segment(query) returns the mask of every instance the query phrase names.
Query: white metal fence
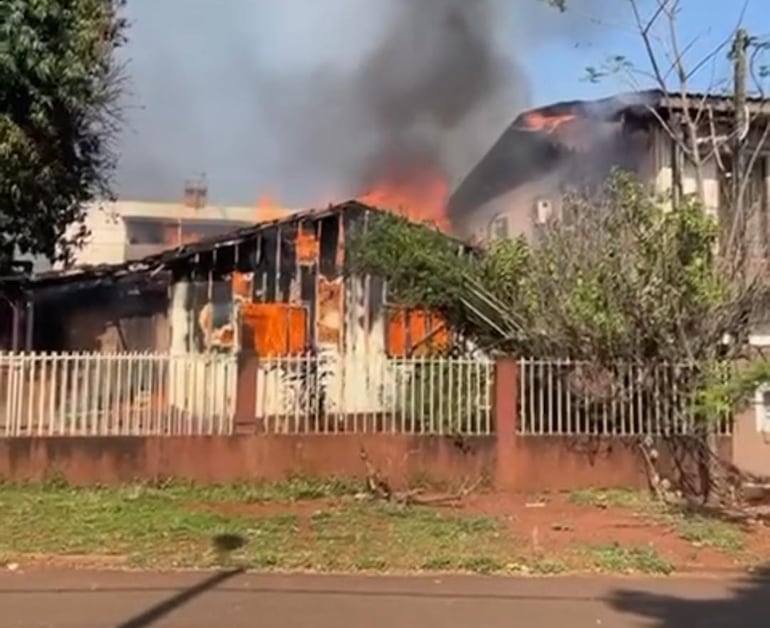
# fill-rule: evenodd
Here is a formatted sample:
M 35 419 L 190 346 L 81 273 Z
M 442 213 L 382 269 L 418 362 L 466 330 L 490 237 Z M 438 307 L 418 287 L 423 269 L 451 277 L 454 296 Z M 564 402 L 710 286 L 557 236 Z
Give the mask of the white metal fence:
M 235 357 L 223 355 L 175 355 L 148 353 L 88 354 L 81 353 L 49 354 L 0 353 L 0 436 L 73 436 L 227 434 L 233 431 L 237 371 Z
M 81 436 L 233 434 L 236 402 L 237 362 L 233 355 L 175 355 L 152 353 L 90 354 L 50 354 L 0 353 L 0 436 Z M 494 362 L 490 360 L 447 357 L 393 359 L 369 354 L 341 354 L 336 352 L 260 360 L 256 385 L 256 418 L 258 431 L 288 434 L 383 433 L 488 435 L 495 432 L 493 402 Z M 529 435 L 589 435 L 624 436 L 692 433 L 699 424 L 691 397 L 696 368 L 662 364 L 652 369 L 630 363 L 603 368 L 575 361 L 522 359 L 519 363 L 518 433 Z M 717 425 L 719 434 L 731 434 L 732 422 L 726 418 Z
M 342 433 L 346 432 L 485 435 L 494 432 L 492 403 L 493 361 L 444 357 L 396 359 L 359 354 L 334 354 L 269 359 L 260 363 L 257 386 L 257 417 L 267 433 Z
M 704 422 L 699 422 L 692 395 L 698 372 L 695 367 L 666 364 L 657 365 L 653 368 L 634 364 L 620 363 L 607 367 L 598 367 L 589 363 L 566 360 L 543 360 L 521 359 L 519 371 L 519 432 L 528 435 L 601 435 L 624 436 L 649 435 L 683 435 L 692 433 Z M 717 432 L 726 435 L 731 433 L 733 422 L 727 417 L 717 422 Z

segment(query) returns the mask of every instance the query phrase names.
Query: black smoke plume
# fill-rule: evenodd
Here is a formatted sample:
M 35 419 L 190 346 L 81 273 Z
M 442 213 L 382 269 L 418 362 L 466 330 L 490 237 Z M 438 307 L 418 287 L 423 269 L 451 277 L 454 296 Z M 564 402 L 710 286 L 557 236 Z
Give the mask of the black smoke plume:
M 264 193 L 298 207 L 356 196 L 383 177 L 398 177 L 424 168 L 442 172 L 451 183 L 462 177 L 522 108 L 530 104 L 530 83 L 521 62 L 543 42 L 591 31 L 594 27 L 569 12 L 561 15 L 538 0 L 218 0 L 132 0 L 128 6 L 132 25 L 128 67 L 135 88 L 127 109 L 128 122 L 118 185 L 122 198 L 178 200 L 184 179 L 205 171 L 215 202 L 249 205 Z M 573 0 L 572 5 L 602 8 L 610 0 Z

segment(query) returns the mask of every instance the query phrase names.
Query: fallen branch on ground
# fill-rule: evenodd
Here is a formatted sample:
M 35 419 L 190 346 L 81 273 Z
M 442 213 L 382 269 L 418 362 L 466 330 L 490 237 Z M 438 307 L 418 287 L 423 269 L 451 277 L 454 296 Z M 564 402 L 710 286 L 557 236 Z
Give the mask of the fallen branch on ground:
M 390 485 L 370 459 L 363 446 L 360 451 L 360 457 L 366 468 L 367 473 L 366 480 L 366 493 L 373 498 L 404 506 L 418 505 L 427 506 L 457 506 L 465 498 L 479 487 L 481 483 L 481 479 L 469 484 L 465 481 L 457 493 L 425 496 L 421 496 L 423 489 L 412 489 L 404 491 L 394 491 Z

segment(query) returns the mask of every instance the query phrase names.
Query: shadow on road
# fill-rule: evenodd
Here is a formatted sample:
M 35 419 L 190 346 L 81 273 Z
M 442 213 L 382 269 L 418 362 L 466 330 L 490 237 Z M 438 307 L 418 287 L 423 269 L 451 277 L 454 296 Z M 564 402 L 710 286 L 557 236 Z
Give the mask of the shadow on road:
M 197 584 L 171 597 L 122 623 L 118 624 L 115 628 L 145 628 L 152 625 L 178 608 L 186 604 L 195 598 L 216 587 L 220 584 L 242 573 L 244 569 L 234 569 L 216 573 Z
M 702 628 L 767 628 L 770 624 L 770 565 L 747 577 L 732 593 L 731 597 L 716 599 L 704 599 L 684 598 L 639 591 L 621 590 L 614 592 L 609 599 L 610 604 L 615 610 L 644 618 L 655 628 L 681 628 L 687 626 Z

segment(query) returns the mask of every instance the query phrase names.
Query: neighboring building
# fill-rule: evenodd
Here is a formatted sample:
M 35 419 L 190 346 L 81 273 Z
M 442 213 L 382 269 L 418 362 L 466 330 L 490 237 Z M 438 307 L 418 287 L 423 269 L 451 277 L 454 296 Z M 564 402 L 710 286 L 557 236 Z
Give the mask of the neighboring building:
M 539 227 L 558 215 L 565 190 L 574 185 L 604 177 L 613 166 L 635 172 L 660 192 L 695 192 L 696 182 L 693 167 L 684 160 L 681 151 L 662 122 L 674 129 L 686 103 L 702 110 L 704 152 L 712 152 L 713 136 L 727 137 L 732 130 L 735 119 L 732 100 L 725 97 L 692 94 L 687 99 L 680 95 L 649 91 L 613 97 L 604 100 L 563 102 L 521 114 L 454 192 L 449 203 L 449 215 L 459 237 L 485 240 L 495 236 L 535 235 Z M 767 161 L 770 151 L 770 142 L 755 164 L 750 198 L 760 205 L 757 244 L 763 251 L 770 243 L 767 224 L 768 172 Z M 703 167 L 707 210 L 716 214 L 720 208 L 720 188 L 727 182 L 712 158 Z M 770 113 L 770 101 L 750 100 L 748 107 L 750 116 L 767 117 Z M 749 137 L 756 145 L 762 131 L 754 124 Z M 728 155 L 720 155 L 724 167 L 729 160 Z
M 88 265 L 111 264 L 140 259 L 180 245 L 228 233 L 236 229 L 250 226 L 257 222 L 272 220 L 289 214 L 292 210 L 276 207 L 261 206 L 223 207 L 208 204 L 206 185 L 198 183 L 188 183 L 185 188 L 184 200 L 178 203 L 161 203 L 125 200 L 93 202 L 86 211 L 85 224 L 90 233 L 82 249 L 75 253 L 73 265 Z

